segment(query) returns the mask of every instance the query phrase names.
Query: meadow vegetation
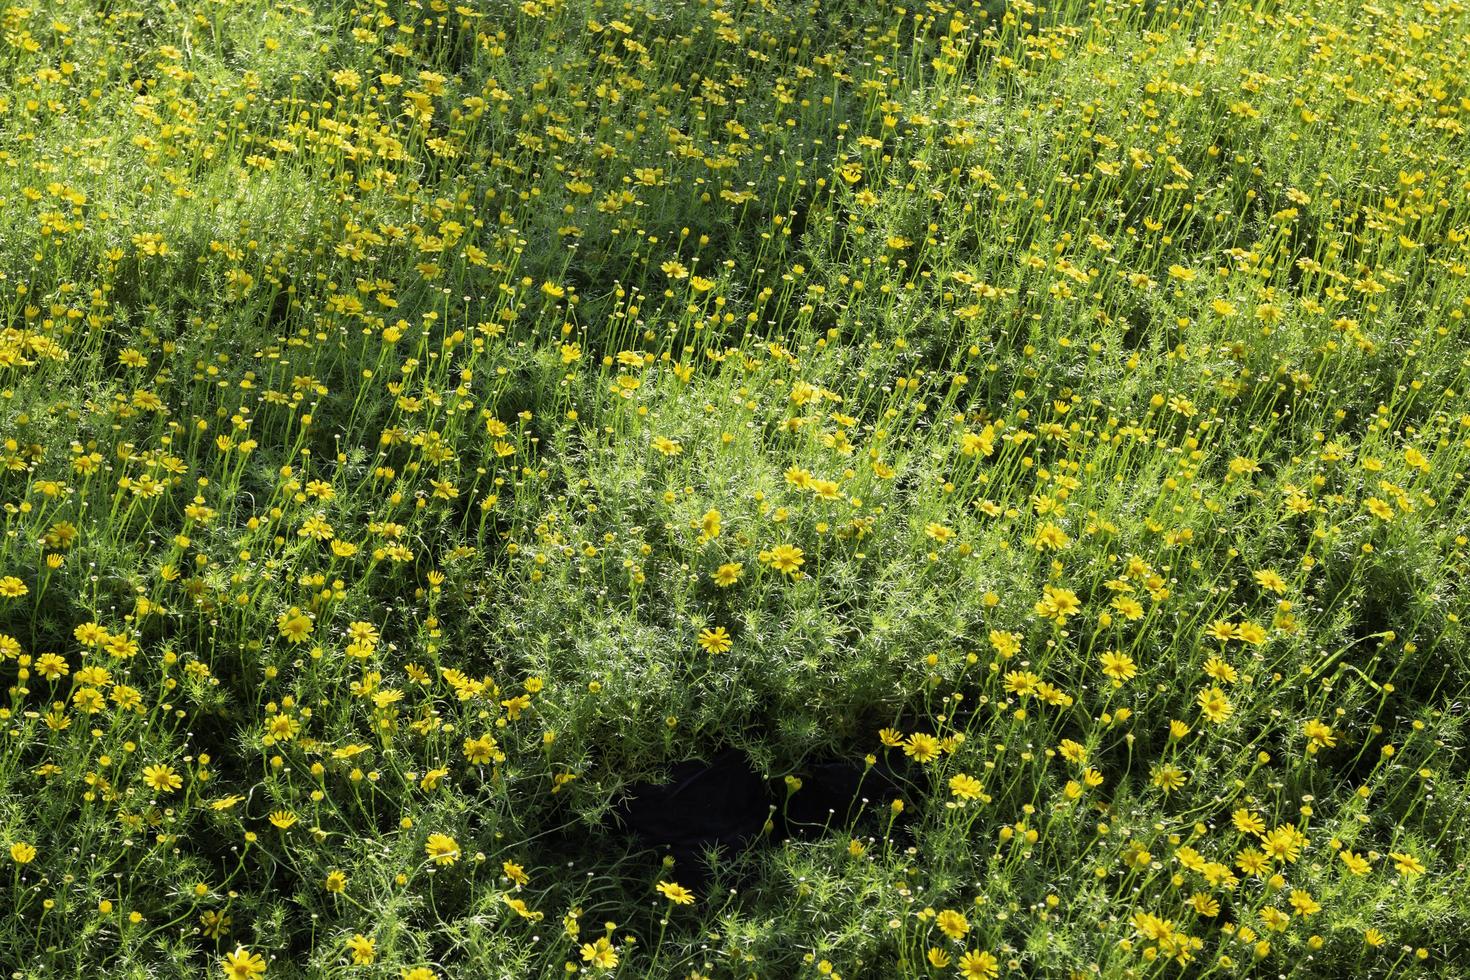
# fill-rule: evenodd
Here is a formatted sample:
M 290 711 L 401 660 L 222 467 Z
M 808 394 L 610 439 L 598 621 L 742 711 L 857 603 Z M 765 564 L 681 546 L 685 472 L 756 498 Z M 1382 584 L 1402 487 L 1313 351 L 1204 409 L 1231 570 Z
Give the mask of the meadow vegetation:
M 0 841 L 0 966 L 13 978 L 317 977 L 990 978 L 1464 977 L 1470 966 L 1466 465 L 1470 465 L 1470 11 L 1463 3 L 775 0 L 32 0 L 0 7 Z M 817 765 L 843 762 L 872 777 L 820 833 L 762 838 L 698 861 L 661 854 L 614 819 L 627 788 L 731 750 L 744 754 L 789 804 Z

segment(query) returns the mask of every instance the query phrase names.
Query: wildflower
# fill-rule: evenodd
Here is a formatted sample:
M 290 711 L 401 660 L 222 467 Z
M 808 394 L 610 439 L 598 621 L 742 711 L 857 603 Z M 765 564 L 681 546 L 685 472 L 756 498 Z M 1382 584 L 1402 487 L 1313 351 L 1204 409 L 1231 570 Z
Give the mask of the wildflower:
M 466 758 L 472 765 L 482 765 L 491 761 L 497 754 L 497 741 L 491 736 L 487 734 L 477 737 L 464 739 L 463 751 Z
M 1213 679 L 1222 683 L 1234 683 L 1238 678 L 1237 671 L 1227 662 L 1217 657 L 1209 657 L 1206 662 L 1204 669 L 1205 673 Z
M 612 970 L 618 965 L 619 959 L 609 940 L 605 937 L 600 937 L 596 942 L 582 945 L 580 951 L 582 958 L 594 968 L 600 970 Z
M 35 662 L 35 671 L 49 681 L 55 681 L 69 672 L 69 666 L 64 658 L 54 653 L 44 653 Z
M 326 877 L 324 883 L 324 889 L 330 893 L 339 894 L 345 891 L 347 880 L 345 873 L 339 870 L 332 870 Z
M 924 733 L 913 733 L 908 738 L 902 747 L 905 754 L 922 764 L 926 764 L 939 757 L 940 751 L 940 744 L 938 739 L 931 735 Z
M 718 626 L 711 629 L 707 628 L 701 631 L 698 637 L 698 643 L 706 652 L 714 654 L 723 653 L 732 648 L 733 642 L 729 634 L 723 626 Z
M 1308 892 L 1300 889 L 1295 889 L 1290 893 L 1289 901 L 1298 916 L 1307 917 L 1320 911 L 1321 907 Z
M 232 921 L 232 916 L 227 913 L 216 910 L 208 910 L 200 914 L 199 918 L 203 934 L 209 939 L 220 939 L 224 933 L 228 932 Z
M 803 550 L 792 545 L 783 543 L 772 549 L 769 556 L 769 564 L 779 572 L 789 575 L 796 575 L 804 563 Z
M 504 895 L 503 900 L 505 904 L 518 914 L 521 918 L 533 921 L 541 921 L 544 917 L 544 913 L 530 909 L 524 900 L 519 898 L 514 898 L 509 895 Z
M 1208 894 L 1201 892 L 1196 892 L 1190 897 L 1189 904 L 1195 909 L 1196 913 L 1204 917 L 1212 918 L 1218 915 L 1220 911 L 1220 904 Z
M 1353 875 L 1360 876 L 1367 874 L 1371 869 L 1371 861 L 1349 849 L 1344 849 L 1339 852 L 1339 857 Z
M 266 972 L 266 964 L 262 957 L 240 946 L 225 956 L 222 966 L 224 974 L 229 980 L 253 980 Z
M 727 588 L 733 585 L 741 578 L 744 568 L 740 562 L 731 562 L 723 564 L 717 568 L 713 576 L 716 585 L 722 588 Z
M 999 962 L 997 958 L 987 951 L 967 951 L 961 957 L 958 967 L 961 976 L 966 980 L 992 980 L 999 976 Z
M 502 864 L 502 869 L 507 879 L 517 886 L 523 886 L 529 884 L 530 879 L 521 865 L 510 861 L 504 861 Z
M 292 607 L 279 617 L 277 623 L 280 635 L 293 645 L 304 642 L 306 638 L 313 631 L 314 626 L 310 618 L 297 607 Z
M 1049 550 L 1064 550 L 1069 546 L 1070 540 L 1060 526 L 1048 522 L 1038 527 L 1034 537 L 1034 546 L 1038 551 Z
M 1236 809 L 1232 815 L 1232 820 L 1236 828 L 1242 833 L 1257 835 L 1265 833 L 1265 823 L 1260 817 L 1246 808 Z
M 1384 522 L 1391 522 L 1394 518 L 1395 512 L 1391 504 L 1377 497 L 1370 497 L 1365 502 L 1366 507 L 1373 516 Z
M 1243 621 L 1234 628 L 1237 638 L 1248 645 L 1257 646 L 1265 642 L 1268 633 L 1259 625 L 1250 621 Z
M 1233 711 L 1233 707 L 1221 689 L 1217 687 L 1212 687 L 1199 693 L 1197 701 L 1205 718 L 1212 723 L 1222 723 L 1227 720 Z
M 1122 859 L 1126 865 L 1137 870 L 1142 870 L 1149 867 L 1153 859 L 1151 853 L 1140 843 L 1135 841 L 1123 852 Z
M 1304 723 L 1303 732 L 1309 740 L 1307 750 L 1309 754 L 1315 754 L 1319 748 L 1330 748 L 1334 746 L 1336 737 L 1331 727 L 1317 719 L 1313 719 Z
M 1270 859 L 1262 852 L 1254 848 L 1246 848 L 1236 855 L 1236 864 L 1243 873 L 1256 877 L 1261 877 L 1270 868 Z
M 957 911 L 946 909 L 938 913 L 936 923 L 940 930 L 952 940 L 960 940 L 970 931 L 970 924 L 964 915 Z
M 1395 868 L 1402 877 L 1412 877 L 1424 873 L 1426 869 L 1425 865 L 1411 854 L 1399 852 L 1389 852 L 1389 858 L 1395 863 Z
M 1122 683 L 1133 678 L 1137 673 L 1137 666 L 1131 657 L 1125 654 L 1110 650 L 1102 653 L 1100 658 L 1103 668 L 1104 674 L 1112 680 L 1115 687 L 1120 687 Z
M 1185 785 L 1187 778 L 1179 768 L 1171 764 L 1167 764 L 1156 767 L 1152 779 L 1153 784 L 1163 790 L 1166 794 L 1178 789 Z
M 1282 825 L 1274 829 L 1263 838 L 1262 843 L 1265 852 L 1276 861 L 1284 863 L 1294 863 L 1298 858 L 1306 840 L 1297 829 L 1289 825 Z
M 434 863 L 440 866 L 451 865 L 457 861 L 461 853 L 459 845 L 454 838 L 440 833 L 431 833 L 428 838 L 425 847 L 425 853 Z
M 1051 619 L 1059 625 L 1065 625 L 1067 619 L 1079 611 L 1082 605 L 1074 591 L 1046 584 L 1043 588 L 1043 598 L 1034 604 L 1034 613 L 1042 618 Z
M 1279 574 L 1272 570 L 1267 569 L 1256 571 L 1253 576 L 1255 580 L 1263 589 L 1280 594 L 1287 590 L 1287 585 L 1284 579 Z
M 1040 677 L 1029 671 L 1008 671 L 1004 679 L 1005 689 L 1009 692 L 1025 697 L 1035 693 L 1041 682 Z
M 1004 658 L 1009 659 L 1021 650 L 1022 636 L 1012 632 L 1007 631 L 991 630 L 988 639 L 995 650 Z
M 12 860 L 17 864 L 22 865 L 27 864 L 34 860 L 37 854 L 37 849 L 32 845 L 22 841 L 18 841 L 10 846 L 9 851 Z
M 1290 916 L 1278 909 L 1268 906 L 1261 911 L 1262 921 L 1266 928 L 1272 931 L 1279 932 L 1283 931 L 1290 925 Z
M 983 784 L 974 777 L 960 772 L 949 780 L 949 787 L 952 795 L 963 801 L 979 798 L 983 791 Z
M 178 789 L 182 786 L 182 780 L 170 766 L 161 764 L 146 766 L 143 773 L 143 779 L 146 785 L 160 793 L 168 793 Z
M 1207 635 L 1223 644 L 1237 638 L 1236 626 L 1225 620 L 1215 620 L 1206 630 Z
M 685 905 L 692 904 L 695 899 L 694 893 L 675 882 L 659 882 L 655 887 L 664 897 L 674 904 Z
M 370 965 L 376 960 L 375 940 L 358 932 L 347 939 L 346 944 L 348 950 L 352 955 L 352 961 L 354 965 Z

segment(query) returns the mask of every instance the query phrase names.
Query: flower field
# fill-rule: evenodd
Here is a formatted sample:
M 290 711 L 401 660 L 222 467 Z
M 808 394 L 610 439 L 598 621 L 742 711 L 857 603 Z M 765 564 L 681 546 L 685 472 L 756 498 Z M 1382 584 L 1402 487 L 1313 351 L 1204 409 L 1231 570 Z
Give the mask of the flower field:
M 1470 6 L 1446 2 L 966 0 L 49 0 L 0 9 L 0 910 L 0 975 L 29 978 L 905 978 L 1456 978 L 1470 975 L 1470 582 Z

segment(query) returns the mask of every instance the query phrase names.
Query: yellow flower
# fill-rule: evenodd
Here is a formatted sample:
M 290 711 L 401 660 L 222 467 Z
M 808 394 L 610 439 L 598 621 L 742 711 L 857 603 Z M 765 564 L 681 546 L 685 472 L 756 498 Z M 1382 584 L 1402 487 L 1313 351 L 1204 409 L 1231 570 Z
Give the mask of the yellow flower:
M 1235 811 L 1232 815 L 1232 819 L 1235 826 L 1241 833 L 1260 835 L 1265 832 L 1265 822 L 1257 815 L 1244 807 Z
M 354 965 L 370 965 L 375 961 L 376 955 L 375 940 L 362 934 L 358 933 L 346 940 L 346 946 L 351 954 Z
M 1131 657 L 1125 654 L 1109 650 L 1101 654 L 1100 658 L 1105 676 L 1113 680 L 1115 686 L 1120 686 L 1125 681 L 1132 679 L 1137 673 L 1137 666 Z
M 1293 908 L 1299 916 L 1307 917 L 1321 910 L 1321 906 L 1312 897 L 1308 892 L 1300 889 L 1294 889 L 1290 895 L 1289 901 Z
M 992 980 L 999 976 L 999 962 L 997 958 L 987 951 L 967 951 L 961 958 L 958 966 L 961 976 L 968 980 Z
M 1040 617 L 1053 620 L 1059 625 L 1065 625 L 1067 619 L 1079 611 L 1082 605 L 1073 590 L 1056 587 L 1048 584 L 1043 586 L 1043 598 L 1034 604 L 1034 613 Z
M 1199 693 L 1197 700 L 1205 719 L 1213 723 L 1222 723 L 1229 718 L 1234 709 L 1224 692 L 1218 687 L 1212 687 Z
M 903 752 L 918 762 L 924 764 L 931 762 L 940 755 L 940 741 L 933 736 L 925 733 L 915 733 L 910 735 L 903 745 Z
M 769 554 L 769 564 L 779 572 L 789 575 L 796 575 L 804 563 L 803 550 L 792 545 L 783 543 L 773 548 Z
M 659 882 L 656 886 L 657 890 L 672 903 L 683 905 L 693 904 L 695 897 L 694 893 L 675 882 Z
M 962 800 L 969 800 L 979 798 L 983 791 L 983 784 L 973 776 L 961 773 L 954 776 L 949 780 L 949 785 L 952 795 Z
M 170 766 L 160 764 L 146 767 L 143 773 L 144 782 L 151 788 L 160 793 L 168 793 L 178 789 L 182 786 L 182 780 Z
M 713 654 L 726 652 L 733 646 L 733 642 L 729 634 L 723 626 L 718 626 L 711 629 L 703 629 L 698 636 L 698 644 L 706 651 Z
M 461 854 L 460 847 L 456 840 L 450 836 L 438 833 L 429 834 L 425 847 L 425 854 L 433 860 L 435 864 L 442 866 L 451 865 L 457 861 Z
M 618 965 L 619 959 L 609 940 L 605 937 L 601 937 L 594 943 L 582 945 L 580 952 L 583 959 L 593 967 L 600 970 L 611 970 Z
M 19 841 L 11 845 L 9 851 L 12 859 L 15 863 L 23 865 L 29 863 L 34 860 L 37 854 L 37 850 L 33 845 Z
M 1389 852 L 1389 857 L 1394 861 L 1396 869 L 1401 876 L 1410 877 L 1424 873 L 1427 867 L 1411 854 L 1398 852 Z
M 346 874 L 339 870 L 334 870 L 329 872 L 325 879 L 324 884 L 325 889 L 331 893 L 341 893 L 345 891 L 347 880 Z
M 231 980 L 250 980 L 263 975 L 266 971 L 266 964 L 261 956 L 250 952 L 242 946 L 225 956 L 222 967 L 225 976 Z
M 468 738 L 464 740 L 463 749 L 465 757 L 474 765 L 482 765 L 492 760 L 497 754 L 498 745 L 495 739 L 487 734 L 474 738 Z
M 952 940 L 960 940 L 970 931 L 970 924 L 963 914 L 954 910 L 946 909 L 938 913 L 936 924 L 942 932 Z
M 208 910 L 200 914 L 200 920 L 202 931 L 208 938 L 217 939 L 227 932 L 232 922 L 232 916 L 227 913 L 215 910 Z
M 1317 719 L 1313 719 L 1304 723 L 1303 732 L 1309 740 L 1307 749 L 1309 754 L 1313 754 L 1321 747 L 1332 748 L 1335 744 L 1336 736 L 1330 726 Z
M 1166 794 L 1182 787 L 1188 779 L 1179 768 L 1171 764 L 1166 764 L 1156 768 L 1152 780 L 1153 784 L 1163 790 Z
M 285 810 L 278 810 L 271 813 L 268 818 L 271 824 L 282 830 L 287 830 L 298 821 L 298 817 L 292 812 Z
M 310 618 L 297 607 L 292 607 L 280 616 L 277 621 L 278 628 L 280 635 L 293 645 L 300 644 L 312 633 L 314 626 Z

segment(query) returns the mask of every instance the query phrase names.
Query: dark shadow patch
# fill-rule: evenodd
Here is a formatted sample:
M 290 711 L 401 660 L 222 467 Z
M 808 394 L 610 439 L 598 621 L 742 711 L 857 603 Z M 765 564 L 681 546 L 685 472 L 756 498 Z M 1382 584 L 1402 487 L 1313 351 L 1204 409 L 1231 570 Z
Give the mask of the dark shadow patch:
M 892 797 L 903 795 L 898 783 L 884 768 L 836 760 L 809 764 L 793 774 L 801 783 L 793 792 L 790 778 L 769 778 L 758 773 L 742 751 L 727 748 L 709 760 L 687 760 L 673 765 L 665 782 L 633 784 L 614 807 L 611 830 L 632 836 L 638 843 L 668 855 L 694 875 L 689 884 L 701 886 L 710 874 L 709 853 L 735 853 L 793 838 L 813 839 L 828 833 L 849 830 L 876 806 L 887 810 Z

